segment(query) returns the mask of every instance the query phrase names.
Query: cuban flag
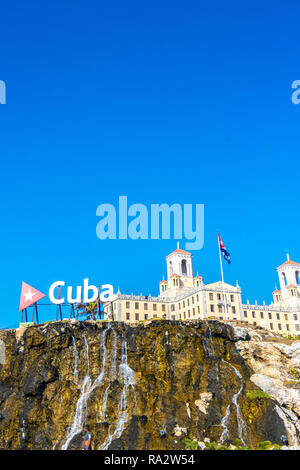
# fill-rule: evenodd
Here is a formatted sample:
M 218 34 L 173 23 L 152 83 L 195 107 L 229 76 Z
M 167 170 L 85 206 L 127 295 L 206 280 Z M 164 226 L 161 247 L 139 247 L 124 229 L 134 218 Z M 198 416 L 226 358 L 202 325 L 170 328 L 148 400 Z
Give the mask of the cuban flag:
M 231 262 L 231 258 L 229 252 L 227 251 L 225 246 L 220 236 L 221 235 L 218 235 L 218 239 L 220 251 L 222 252 L 224 258 L 228 263 L 229 265 Z

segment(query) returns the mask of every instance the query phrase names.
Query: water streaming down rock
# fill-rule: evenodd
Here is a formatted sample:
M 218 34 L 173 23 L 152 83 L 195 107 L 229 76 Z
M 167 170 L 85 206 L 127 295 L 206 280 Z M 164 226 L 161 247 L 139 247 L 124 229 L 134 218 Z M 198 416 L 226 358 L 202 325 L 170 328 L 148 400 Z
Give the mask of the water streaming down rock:
M 108 385 L 105 390 L 103 397 L 102 410 L 101 417 L 102 415 L 102 421 L 104 422 L 106 417 L 106 413 L 107 403 L 109 387 L 111 387 Z
M 76 341 L 74 337 L 75 336 L 72 336 L 72 340 L 74 356 L 74 364 L 73 379 L 75 384 L 77 384 L 78 380 L 78 351 L 76 345 Z
M 244 385 L 243 377 L 240 373 L 233 365 L 222 359 L 222 361 L 230 366 L 234 371 L 236 375 L 241 382 L 241 385 L 238 391 L 233 395 L 232 402 L 227 406 L 225 414 L 221 421 L 221 426 L 223 427 L 223 431 L 220 437 L 220 442 L 223 444 L 228 438 L 229 440 L 230 434 L 227 425 L 231 414 L 231 410 L 232 404 L 234 404 L 236 411 L 237 418 L 237 422 L 238 436 L 241 441 L 243 445 L 246 445 L 243 438 L 243 434 L 246 430 L 246 425 L 243 419 L 238 402 L 239 397 L 243 391 Z
M 299 410 L 296 402 L 276 401 L 268 397 L 252 398 L 251 394 L 259 391 L 251 379 L 254 367 L 257 374 L 264 364 L 278 364 L 277 373 L 285 380 L 284 372 L 291 367 L 291 359 L 273 346 L 271 341 L 257 341 L 257 329 L 253 341 L 249 335 L 240 336 L 231 325 L 212 320 L 183 323 L 157 320 L 133 325 L 116 322 L 109 324 L 105 322 L 59 322 L 27 328 L 23 334 L 12 332 L 0 333 L 0 339 L 5 342 L 7 363 L 0 366 L 0 449 L 23 449 L 80 448 L 82 427 L 87 421 L 91 430 L 95 448 L 167 450 L 185 449 L 185 438 L 201 440 L 205 438 L 218 442 L 221 434 L 225 444 L 229 444 L 239 437 L 249 446 L 254 447 L 261 441 L 267 440 L 280 444 L 281 434 L 287 435 L 291 444 L 296 442 Z M 75 349 L 76 345 L 78 377 L 76 384 Z M 174 435 L 180 429 L 186 429 L 180 436 Z M 163 429 L 167 434 L 162 438 L 159 432 Z M 254 355 L 259 352 L 259 361 Z M 260 354 L 264 346 L 266 353 Z M 48 341 L 51 333 L 51 347 Z
M 88 343 L 85 335 L 83 335 L 83 339 L 85 347 L 86 370 L 86 374 L 83 380 L 81 387 L 81 394 L 77 402 L 76 406 L 76 410 L 74 420 L 66 438 L 66 440 L 62 447 L 62 451 L 68 449 L 70 443 L 75 436 L 82 431 L 85 422 L 87 406 L 87 402 L 91 394 L 101 383 L 104 377 L 105 371 L 105 366 L 107 355 L 107 351 L 105 342 L 106 338 L 106 329 L 102 331 L 100 345 L 100 352 L 103 351 L 102 367 L 100 373 L 96 378 L 93 383 L 91 379 L 89 373 L 89 352 Z
M 121 435 L 124 429 L 125 425 L 128 420 L 127 405 L 127 392 L 130 386 L 133 386 L 135 382 L 134 379 L 134 371 L 130 368 L 128 364 L 127 351 L 127 342 L 123 338 L 121 348 L 121 361 L 119 367 L 119 377 L 123 384 L 118 407 L 119 409 L 118 419 L 113 433 L 110 433 L 104 443 L 100 446 L 99 450 L 106 450 L 110 445 L 114 439 L 118 439 Z
M 211 350 L 213 356 L 215 354 L 213 340 L 212 331 L 208 322 L 206 323 L 207 325 L 208 334 Z
M 103 397 L 102 408 L 101 417 L 102 415 L 102 421 L 104 422 L 106 417 L 106 413 L 108 394 L 110 387 L 110 382 L 116 378 L 116 372 L 117 352 L 117 335 L 115 330 L 113 328 L 113 341 L 112 348 L 113 348 L 111 365 L 109 375 L 109 383 L 105 390 Z
M 215 355 L 213 340 L 212 333 L 211 329 L 208 322 L 205 321 L 204 323 L 206 327 L 203 337 L 203 346 L 206 357 L 211 357 Z
M 299 420 L 298 420 L 296 415 L 290 410 L 283 408 L 285 407 L 280 408 L 277 404 L 276 406 L 276 410 L 278 414 L 283 421 L 285 425 L 286 432 L 288 436 L 288 440 L 290 445 L 294 446 L 299 449 L 300 443 L 300 425 Z

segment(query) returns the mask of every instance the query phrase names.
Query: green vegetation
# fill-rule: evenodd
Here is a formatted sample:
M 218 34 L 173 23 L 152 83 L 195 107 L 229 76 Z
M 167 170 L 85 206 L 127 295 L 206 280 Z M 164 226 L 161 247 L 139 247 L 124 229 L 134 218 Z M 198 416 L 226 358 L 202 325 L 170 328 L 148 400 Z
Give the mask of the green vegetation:
M 299 336 L 287 335 L 289 336 L 286 336 L 288 340 L 295 341 L 297 341 L 298 340 L 299 342 Z
M 246 446 L 242 445 L 242 443 L 240 439 L 236 439 L 235 441 L 235 445 L 230 444 L 232 445 L 227 446 L 219 444 L 215 443 L 217 442 L 206 443 L 206 450 L 280 450 L 281 446 L 277 444 L 272 444 L 272 442 L 270 441 L 263 441 L 259 442 L 256 448 L 250 448 Z
M 281 448 L 281 446 L 277 444 L 272 444 L 272 442 L 270 441 L 263 441 L 259 443 L 258 442 L 257 450 L 271 450 L 269 449 L 276 450 L 280 450 Z
M 184 442 L 185 442 L 185 450 L 197 450 L 198 446 L 198 444 L 197 440 L 194 440 L 186 438 Z
M 300 380 L 300 372 L 299 370 L 295 368 L 291 368 L 288 372 L 288 375 L 292 377 L 293 379 L 297 381 Z
M 273 398 L 266 393 L 261 390 L 251 390 L 247 392 L 247 399 L 252 400 L 268 399 L 272 399 Z
M 218 444 L 216 442 L 212 442 L 210 443 L 206 443 L 206 450 L 230 450 L 230 447 L 224 445 Z

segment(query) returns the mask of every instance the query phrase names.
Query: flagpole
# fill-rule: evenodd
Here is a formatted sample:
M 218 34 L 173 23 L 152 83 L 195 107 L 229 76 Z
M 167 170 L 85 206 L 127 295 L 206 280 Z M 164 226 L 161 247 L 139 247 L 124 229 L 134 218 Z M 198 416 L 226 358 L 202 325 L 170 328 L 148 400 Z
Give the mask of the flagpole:
M 222 259 L 220 246 L 219 235 L 218 236 L 218 243 L 219 251 L 220 267 L 221 271 L 222 285 L 224 301 L 225 315 L 225 319 L 228 320 L 227 303 L 225 291 L 224 284 L 224 277 L 223 272 Z

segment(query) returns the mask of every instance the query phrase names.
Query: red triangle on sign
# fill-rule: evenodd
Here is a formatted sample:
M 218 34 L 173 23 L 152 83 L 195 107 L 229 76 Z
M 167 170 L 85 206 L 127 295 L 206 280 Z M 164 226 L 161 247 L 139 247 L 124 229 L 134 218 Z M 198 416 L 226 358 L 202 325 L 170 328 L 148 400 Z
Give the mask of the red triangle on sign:
M 37 302 L 39 300 L 45 297 L 45 294 L 42 293 L 37 290 L 24 282 L 22 282 L 22 286 L 20 302 L 19 311 L 21 311 L 33 304 Z

